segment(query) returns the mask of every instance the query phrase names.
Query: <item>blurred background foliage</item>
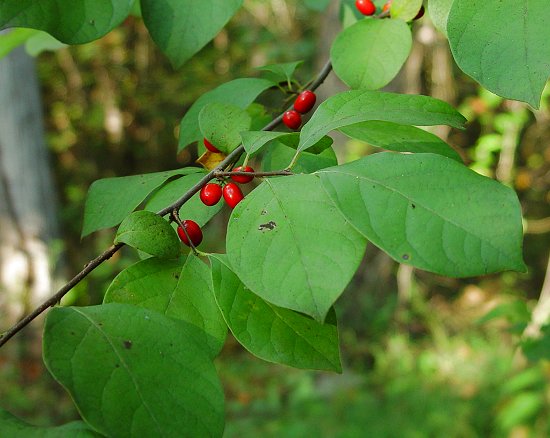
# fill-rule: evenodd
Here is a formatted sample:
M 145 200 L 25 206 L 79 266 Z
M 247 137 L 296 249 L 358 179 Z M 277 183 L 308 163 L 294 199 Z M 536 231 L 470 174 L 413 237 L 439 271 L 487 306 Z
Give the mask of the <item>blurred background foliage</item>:
M 546 274 L 550 239 L 550 132 L 549 90 L 544 96 L 541 110 L 536 111 L 521 103 L 505 100 L 482 89 L 453 66 L 446 43 L 425 18 L 415 24 L 416 44 L 408 64 L 390 89 L 434 95 L 455 104 L 469 120 L 467 131 L 440 131 L 474 170 L 510 185 L 518 192 L 525 217 L 525 258 L 530 270 L 527 274 L 505 273 L 461 280 L 440 277 L 397 264 L 371 246 L 359 271 L 338 304 L 344 375 L 297 370 L 266 363 L 250 356 L 231 337 L 217 363 L 227 394 L 227 437 L 257 436 L 318 437 L 541 437 L 550 436 L 550 393 L 547 337 L 530 349 L 529 362 L 518 348 L 521 334 L 528 323 Z M 320 2 L 246 0 L 244 8 L 210 44 L 177 72 L 153 45 L 139 17 L 129 18 L 117 29 L 94 43 L 42 53 L 38 58 L 49 144 L 59 196 L 63 251 L 70 274 L 75 272 L 113 240 L 111 230 L 79 240 L 85 198 L 88 187 L 95 179 L 170 169 L 192 164 L 198 152 L 192 147 L 176 156 L 177 127 L 183 114 L 202 93 L 236 77 L 258 76 L 257 67 L 270 63 L 304 60 L 296 76 L 305 83 L 326 58 L 331 36 L 338 28 L 337 10 L 331 6 L 326 14 L 317 12 Z M 78 416 L 69 399 L 39 364 L 14 364 L 0 359 L 0 397 L 3 407 L 37 425 L 58 424 Z M 131 250 L 121 251 L 74 290 L 67 301 L 83 305 L 99 303 L 112 277 L 138 257 Z M 225 210 L 206 228 L 206 250 L 223 250 L 224 225 L 230 212 Z M 367 144 L 336 138 L 340 163 L 376 151 Z M 282 96 L 266 95 L 262 101 L 277 112 Z M 330 79 L 322 93 L 329 94 L 339 90 L 338 82 Z

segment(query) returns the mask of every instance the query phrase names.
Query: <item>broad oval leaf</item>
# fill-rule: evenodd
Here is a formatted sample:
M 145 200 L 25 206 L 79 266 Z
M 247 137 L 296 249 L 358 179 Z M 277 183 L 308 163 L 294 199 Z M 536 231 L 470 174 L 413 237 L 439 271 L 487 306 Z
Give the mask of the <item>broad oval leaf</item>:
M 235 105 L 220 103 L 209 103 L 202 108 L 198 118 L 200 130 L 204 138 L 208 139 L 216 148 L 223 152 L 228 153 L 232 151 L 240 145 L 241 141 L 240 133 L 249 129 L 251 122 L 251 117 L 246 111 Z
M 410 52 L 412 44 L 411 32 L 407 24 L 401 20 L 387 20 L 363 19 L 349 27 L 339 34 L 333 43 L 330 55 L 334 70 L 337 76 L 351 88 L 360 89 L 376 90 L 386 85 L 396 76 L 406 60 Z
M 550 10 L 548 0 L 503 0 L 496 2 L 489 7 L 486 1 L 478 0 L 454 0 L 448 17 L 447 32 L 453 56 L 461 69 L 489 90 L 503 97 L 526 102 L 539 109 L 541 94 L 550 75 Z
M 115 239 L 115 244 L 124 243 L 146 253 L 160 258 L 173 259 L 179 257 L 181 253 L 181 244 L 174 230 L 166 220 L 154 213 L 149 211 L 141 210 L 133 213 L 126 218 L 121 224 L 117 231 Z
M 315 175 L 297 175 L 266 180 L 234 208 L 228 225 L 227 240 L 227 253 L 235 272 L 247 287 L 270 303 L 307 314 L 322 322 L 328 311 L 351 279 L 364 254 L 366 241 L 339 212 L 322 188 L 320 178 Z
M 122 22 L 130 13 L 134 0 L 74 0 L 67 2 L 56 0 L 3 0 L 0 4 L 0 29 L 12 27 L 22 27 L 38 29 L 48 32 L 60 41 L 69 44 L 82 44 L 100 38 Z
M 39 427 L 30 425 L 20 419 L 1 409 L 0 410 L 0 430 L 3 436 L 11 438 L 61 438 L 65 437 L 78 438 L 101 438 L 102 436 L 94 431 L 81 421 L 76 421 L 55 427 Z
M 397 152 L 428 153 L 434 153 L 449 157 L 459 162 L 462 162 L 460 155 L 445 142 L 435 135 L 422 129 L 407 125 L 401 125 L 396 123 L 379 121 L 370 121 L 344 127 L 339 130 L 348 136 L 368 143 L 373 146 L 378 147 Z
M 203 345 L 208 346 L 212 358 L 218 355 L 225 341 L 227 329 L 216 303 L 211 285 L 210 273 L 207 266 L 194 255 L 190 255 L 186 258 L 178 260 L 163 260 L 156 258 L 150 258 L 139 262 L 126 269 L 116 276 L 106 292 L 104 302 L 108 303 L 113 302 L 131 304 L 153 310 L 172 318 L 182 320 L 198 328 L 195 339 Z
M 156 212 L 172 204 L 202 179 L 206 173 L 199 172 L 181 177 L 173 181 L 167 183 L 151 195 L 145 206 L 146 210 Z M 179 214 L 181 218 L 189 219 L 195 221 L 201 226 L 206 225 L 223 207 L 223 201 L 217 204 L 206 208 L 200 199 L 199 193 L 197 193 L 179 209 Z
M 271 131 L 246 131 L 241 133 L 241 137 L 243 146 L 247 154 L 251 155 L 255 153 L 264 147 L 268 143 L 277 138 L 287 136 L 295 135 L 294 133 Z
M 242 5 L 242 0 L 141 0 L 141 9 L 144 22 L 154 41 L 170 60 L 174 67 L 180 67 L 211 40 L 215 37 Z
M 128 437 L 134 436 L 221 437 L 224 426 L 224 396 L 215 368 L 204 347 L 192 339 L 193 332 L 185 322 L 172 319 L 153 311 L 126 304 L 111 303 L 99 306 L 87 307 L 53 308 L 47 315 L 44 333 L 44 362 L 52 375 L 70 393 L 85 421 L 105 436 Z
M 188 167 L 184 169 L 123 177 L 101 179 L 94 182 L 89 189 L 86 200 L 82 233 L 81 238 L 100 229 L 116 226 L 127 216 L 154 190 L 159 187 L 170 178 L 179 175 L 186 175 L 202 171 L 197 168 Z
M 326 370 L 341 372 L 337 324 L 329 322 L 322 324 L 308 317 L 290 310 L 273 305 L 264 300 L 247 289 L 232 270 L 225 255 L 210 255 L 212 267 L 212 279 L 217 302 L 230 329 L 237 340 L 250 352 L 261 359 L 298 368 Z
M 242 109 L 247 108 L 256 98 L 262 92 L 275 85 L 275 83 L 267 79 L 251 78 L 239 78 L 223 84 L 212 90 L 204 94 L 198 99 L 194 103 L 182 119 L 180 125 L 178 152 L 185 148 L 190 144 L 203 138 L 199 128 L 198 116 L 203 107 L 210 103 L 216 102 L 236 105 Z
M 301 130 L 299 150 L 305 150 L 312 146 L 330 131 L 361 122 L 372 120 L 384 121 L 421 126 L 436 125 L 447 125 L 461 129 L 467 120 L 451 106 L 443 101 L 426 96 L 401 94 L 364 90 L 352 90 L 337 94 L 326 100 L 319 106 L 312 117 Z
M 257 70 L 264 71 L 263 76 L 272 81 L 276 83 L 287 82 L 291 87 L 292 78 L 295 71 L 297 67 L 301 65 L 304 61 L 297 61 L 293 62 L 265 65 L 257 68 Z
M 390 13 L 392 18 L 400 19 L 406 22 L 413 20 L 418 14 L 424 0 L 393 0 L 391 3 Z
M 300 154 L 292 169 L 294 173 L 312 173 L 321 169 L 334 166 L 338 164 L 337 158 L 334 150 L 331 146 L 333 141 L 330 137 L 326 136 L 314 146 Z M 294 158 L 296 154 L 296 149 L 298 142 L 298 136 L 294 134 L 294 137 L 286 137 L 270 142 L 262 160 L 262 169 L 265 171 L 275 171 L 287 168 Z
M 448 16 L 452 5 L 455 0 L 430 0 L 428 3 L 428 12 L 432 21 L 436 28 L 446 36 L 447 36 L 447 26 Z
M 520 205 L 513 190 L 495 181 L 480 175 L 453 160 L 435 154 L 408 154 L 380 153 L 340 166 L 318 172 L 327 193 L 350 222 L 373 243 L 386 252 L 397 261 L 439 274 L 456 277 L 476 276 L 504 270 L 525 271 L 525 266 L 522 259 L 522 226 Z

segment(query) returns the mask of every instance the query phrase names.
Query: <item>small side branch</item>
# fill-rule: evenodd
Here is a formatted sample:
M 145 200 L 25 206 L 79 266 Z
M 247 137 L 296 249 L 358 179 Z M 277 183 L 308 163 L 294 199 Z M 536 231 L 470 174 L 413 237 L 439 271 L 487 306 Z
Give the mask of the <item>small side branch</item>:
M 90 273 L 105 261 L 111 258 L 124 244 L 121 243 L 110 247 L 93 260 L 86 264 L 85 268 L 74 277 L 55 294 L 43 303 L 0 336 L 0 348 L 11 338 L 47 309 L 59 303 L 61 299 Z M 196 184 L 191 188 L 179 199 L 171 205 L 157 212 L 158 215 L 163 216 L 179 211 L 182 205 L 184 204 L 207 183 L 220 174 L 227 174 L 224 171 L 228 166 L 237 161 L 244 151 L 244 147 L 241 145 L 232 152 L 214 169 L 207 174 Z M 318 75 L 308 88 L 313 91 L 319 87 L 329 75 L 332 70 L 332 66 L 329 60 L 321 70 Z M 271 131 L 281 124 L 283 115 L 282 113 L 262 129 L 265 131 Z M 276 176 L 270 174 L 274 172 L 259 172 L 260 176 Z M 278 175 L 288 175 L 292 174 L 291 172 L 281 171 L 276 173 Z M 246 175 L 251 175 L 247 172 L 238 172 Z

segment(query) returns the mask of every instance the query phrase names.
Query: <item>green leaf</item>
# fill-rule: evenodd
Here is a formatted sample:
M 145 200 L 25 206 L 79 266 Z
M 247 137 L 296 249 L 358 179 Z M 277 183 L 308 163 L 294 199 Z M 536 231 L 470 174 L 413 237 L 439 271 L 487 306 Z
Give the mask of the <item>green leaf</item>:
M 325 136 L 317 145 L 300 154 L 292 169 L 294 173 L 311 173 L 324 168 L 334 166 L 338 164 L 336 154 L 331 146 L 333 141 L 330 137 Z M 270 142 L 262 161 L 262 169 L 265 171 L 274 171 L 286 168 L 291 162 L 295 156 L 299 138 L 298 134 L 290 134 L 290 136 L 278 140 Z
M 201 140 L 203 137 L 199 129 L 198 116 L 203 107 L 210 103 L 223 103 L 235 105 L 245 110 L 256 98 L 260 94 L 267 89 L 275 85 L 273 82 L 265 79 L 251 78 L 241 78 L 223 84 L 212 90 L 204 94 L 198 99 L 195 102 L 187 112 L 180 123 L 178 152 L 193 142 Z
M 202 136 L 207 139 L 218 149 L 223 152 L 229 153 L 238 147 L 241 142 L 241 138 L 240 133 L 249 129 L 251 124 L 251 117 L 245 110 L 235 105 L 220 103 L 207 103 L 201 110 L 198 117 L 199 125 Z
M 447 26 L 448 37 L 454 58 L 461 69 L 489 90 L 503 97 L 526 102 L 539 109 L 541 95 L 550 74 L 550 8 L 547 0 L 502 0 L 487 8 L 487 1 L 477 0 L 454 0 L 449 14 Z
M 39 31 L 32 29 L 19 28 L 21 29 L 13 29 L 0 34 L 0 59 L 6 56 L 13 50 L 19 46 L 23 44 L 32 36 Z
M 242 0 L 141 0 L 141 9 L 144 22 L 154 41 L 170 60 L 174 67 L 179 68 L 190 58 L 215 37 L 242 5 Z
M 302 314 L 270 304 L 248 290 L 231 269 L 225 256 L 219 255 L 210 255 L 212 267 L 212 279 L 217 302 L 230 329 L 237 340 L 251 353 L 264 360 L 300 368 L 327 370 L 341 372 L 337 327 L 335 323 L 322 324 Z
M 25 44 L 25 48 L 28 54 L 35 57 L 43 52 L 48 51 L 54 51 L 66 47 L 66 44 L 59 41 L 49 34 L 41 31 L 38 31 L 28 39 Z
M 400 20 L 388 20 L 365 19 L 359 21 L 341 32 L 333 42 L 330 55 L 335 74 L 351 88 L 375 90 L 387 85 L 397 74 L 406 60 L 410 52 L 412 44 L 411 32 L 407 24 Z
M 525 272 L 525 265 L 522 259 L 522 226 L 520 205 L 513 190 L 495 181 L 482 176 L 453 160 L 434 154 L 407 154 L 381 153 L 366 157 L 351 163 L 318 172 L 326 191 L 346 217 L 362 234 L 396 260 L 429 271 L 448 276 L 461 277 L 481 275 L 511 269 Z
M 141 210 L 130 214 L 121 224 L 117 231 L 115 239 L 115 244 L 124 243 L 148 254 L 161 258 L 171 259 L 179 257 L 181 253 L 181 244 L 176 234 L 173 229 L 167 221 L 155 213 L 149 211 Z
M 272 115 L 268 114 L 265 107 L 261 104 L 257 103 L 253 103 L 245 109 L 251 118 L 250 131 L 258 131 L 262 129 L 269 123 L 273 120 Z
M 98 306 L 79 308 L 53 308 L 47 315 L 44 332 L 44 361 L 49 371 L 70 394 L 86 422 L 103 434 L 111 437 L 150 436 L 201 437 L 221 437 L 224 426 L 224 409 L 223 392 L 213 364 L 204 347 L 191 338 L 195 330 L 189 330 L 187 323 L 168 318 L 156 312 L 131 305 L 114 303 Z
M 30 425 L 20 419 L 1 409 L 0 410 L 0 430 L 3 436 L 11 438 L 61 438 L 65 437 L 78 438 L 100 438 L 101 436 L 88 427 L 86 424 L 80 421 L 71 422 L 61 426 L 53 427 L 38 427 Z
M 166 180 L 177 175 L 186 175 L 201 171 L 199 168 L 187 168 L 170 171 L 122 177 L 101 179 L 92 183 L 88 192 L 85 207 L 83 228 L 81 238 L 100 229 L 116 226 L 127 216 L 154 190 L 163 184 Z
M 295 61 L 286 63 L 272 64 L 259 67 L 257 69 L 264 72 L 264 77 L 276 83 L 284 82 L 291 83 L 293 75 L 297 67 L 301 65 L 304 61 Z
M 326 100 L 319 106 L 312 117 L 301 130 L 299 150 L 306 150 L 317 142 L 330 131 L 358 123 L 371 120 L 386 121 L 405 124 L 425 126 L 430 125 L 447 125 L 461 129 L 467 120 L 451 106 L 444 102 L 427 96 L 399 94 L 365 90 L 352 90 L 337 94 Z
M 167 183 L 151 195 L 145 207 L 146 210 L 156 212 L 172 204 L 176 201 L 192 187 L 198 183 L 205 175 L 204 171 L 187 175 Z M 196 193 L 191 199 L 182 206 L 179 213 L 181 218 L 193 220 L 198 223 L 201 227 L 208 223 L 223 207 L 223 202 L 219 202 L 217 205 L 206 208 L 200 199 L 199 193 Z
M 190 255 L 186 258 L 178 260 L 163 260 L 155 258 L 150 258 L 139 262 L 122 271 L 112 282 L 105 295 L 104 303 L 114 302 L 131 304 L 159 312 L 170 318 L 182 320 L 197 328 L 194 338 L 202 345 L 208 346 L 210 357 L 214 358 L 218 355 L 225 341 L 227 328 L 215 301 L 211 283 L 210 272 L 207 266 L 194 255 Z
M 447 36 L 447 26 L 448 16 L 452 5 L 454 0 L 429 0 L 428 5 L 428 12 L 432 21 L 436 28 L 446 36 Z
M 100 38 L 119 24 L 128 16 L 134 0 L 73 0 L 69 2 L 56 0 L 3 0 L 0 4 L 0 29 L 12 27 L 21 27 L 39 29 L 47 32 L 63 43 L 72 44 L 81 44 Z
M 277 138 L 284 136 L 295 135 L 292 133 L 283 132 L 265 131 L 246 131 L 239 134 L 241 135 L 242 143 L 244 147 L 247 154 L 254 154 L 262 148 L 268 143 Z
M 369 143 L 372 146 L 378 147 L 397 152 L 430 153 L 434 153 L 446 156 L 462 163 L 462 159 L 458 153 L 446 143 L 434 134 L 412 126 L 380 121 L 368 121 L 342 128 L 339 130 L 350 137 Z
M 227 240 L 227 253 L 235 272 L 245 285 L 258 295 L 273 304 L 307 314 L 322 322 L 328 311 L 350 281 L 364 254 L 366 241 L 348 222 L 335 207 L 322 188 L 320 179 L 315 175 L 297 175 L 266 180 L 251 193 L 234 209 L 228 225 Z
M 392 18 L 399 19 L 408 22 L 414 19 L 417 15 L 423 3 L 423 0 L 392 0 L 390 12 Z

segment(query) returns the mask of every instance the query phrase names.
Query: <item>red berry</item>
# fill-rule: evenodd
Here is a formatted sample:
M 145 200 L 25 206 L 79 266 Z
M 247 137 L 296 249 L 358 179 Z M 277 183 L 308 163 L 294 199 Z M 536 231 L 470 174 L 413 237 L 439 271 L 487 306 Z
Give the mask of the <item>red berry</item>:
M 223 191 L 223 196 L 225 201 L 230 208 L 234 208 L 244 197 L 243 193 L 238 186 L 234 183 L 229 183 L 224 186 Z
M 386 12 L 390 10 L 391 6 L 392 0 L 388 0 L 384 5 L 382 9 L 383 12 Z
M 210 143 L 205 137 L 203 141 L 205 147 L 210 151 L 215 153 L 219 153 L 222 151 L 218 150 L 212 143 Z
M 231 178 L 234 181 L 238 183 L 245 184 L 250 182 L 254 179 L 253 175 L 249 176 L 241 175 L 232 175 Z M 249 166 L 244 167 L 240 166 L 239 166 L 235 168 L 234 167 L 233 171 L 238 172 L 254 172 L 253 168 Z
M 182 223 L 190 238 L 193 245 L 197 246 L 201 243 L 203 239 L 203 235 L 200 226 L 195 222 L 191 220 L 184 220 Z M 178 225 L 177 231 L 178 235 L 183 243 L 188 246 L 191 246 L 187 237 L 182 227 Z
M 294 103 L 294 109 L 300 113 L 304 114 L 308 112 L 312 109 L 315 104 L 316 100 L 316 94 L 309 90 L 306 90 L 299 94 Z
M 425 10 L 424 6 L 421 6 L 420 10 L 419 11 L 416 16 L 415 16 L 413 20 L 417 20 L 423 17 Z
M 293 110 L 289 110 L 289 111 L 284 112 L 282 121 L 287 127 L 294 130 L 299 128 L 300 127 L 302 122 L 301 117 L 301 116 L 297 111 Z
M 212 206 L 218 203 L 222 196 L 222 189 L 220 185 L 213 183 L 208 183 L 201 188 L 200 194 L 200 198 L 203 203 L 208 206 Z
M 357 9 L 364 15 L 369 16 L 373 15 L 376 11 L 376 7 L 373 3 L 372 0 L 356 0 L 355 4 Z

